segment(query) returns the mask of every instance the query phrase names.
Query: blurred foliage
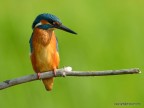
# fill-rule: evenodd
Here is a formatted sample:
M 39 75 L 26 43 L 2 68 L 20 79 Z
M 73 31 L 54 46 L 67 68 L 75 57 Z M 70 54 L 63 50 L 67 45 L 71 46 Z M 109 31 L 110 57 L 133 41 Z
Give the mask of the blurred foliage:
M 57 16 L 62 20 L 63 24 L 67 26 L 79 34 L 76 36 L 56 29 L 56 34 L 59 40 L 59 49 L 61 60 L 60 67 L 67 66 L 72 66 L 74 70 L 97 70 L 118 69 L 131 68 L 136 67 L 141 69 L 142 74 L 136 75 L 129 75 L 101 77 L 75 78 L 77 77 L 56 78 L 53 90 L 52 92 L 45 91 L 43 84 L 39 81 L 32 82 L 16 86 L 0 91 L 0 98 L 1 108 L 51 108 L 110 108 L 125 107 L 113 104 L 122 102 L 141 103 L 137 106 L 133 105 L 129 108 L 143 108 L 144 88 L 143 84 L 144 78 L 143 72 L 144 68 L 144 49 L 143 45 L 144 37 L 144 0 L 72 0 L 74 1 L 63 0 L 59 1 L 37 0 L 22 1 L 18 0 L 7 0 L 3 1 L 1 0 L 0 3 L 0 70 L 0 81 L 17 77 L 33 73 L 31 63 L 29 57 L 29 39 L 32 32 L 31 25 L 36 16 L 41 13 L 51 13 Z

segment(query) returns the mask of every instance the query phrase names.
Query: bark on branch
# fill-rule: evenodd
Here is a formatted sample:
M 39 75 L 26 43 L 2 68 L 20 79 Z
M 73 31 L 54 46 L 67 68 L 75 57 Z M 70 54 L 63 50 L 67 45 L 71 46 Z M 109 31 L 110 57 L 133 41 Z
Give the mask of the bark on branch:
M 8 80 L 1 82 L 0 83 L 0 90 L 16 85 L 23 83 L 24 83 L 36 80 L 47 78 L 54 77 L 59 77 L 72 76 L 101 76 L 116 75 L 132 74 L 136 74 L 140 73 L 140 70 L 137 68 L 128 69 L 114 70 L 97 71 L 72 71 L 72 68 L 70 67 L 64 67 L 66 68 L 58 69 L 57 68 L 56 75 L 57 76 L 54 76 L 53 72 L 52 71 L 41 73 L 39 78 L 38 78 L 37 74 L 33 74 L 25 76 L 24 76 L 17 78 Z

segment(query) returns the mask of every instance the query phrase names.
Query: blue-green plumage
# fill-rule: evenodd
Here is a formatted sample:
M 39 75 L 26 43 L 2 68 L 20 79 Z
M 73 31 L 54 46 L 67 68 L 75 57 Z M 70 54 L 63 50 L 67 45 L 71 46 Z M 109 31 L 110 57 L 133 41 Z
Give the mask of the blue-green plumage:
M 33 32 L 32 34 L 29 41 L 30 47 L 30 48 L 31 53 L 33 49 L 32 44 L 32 40 Z
M 47 30 L 54 27 L 54 26 L 46 24 L 42 25 L 39 25 L 38 28 L 45 30 Z
M 61 25 L 61 23 L 60 19 L 55 16 L 51 14 L 42 14 L 38 15 L 33 23 L 32 28 L 34 28 L 36 24 L 37 24 L 42 20 L 46 20 L 51 24 L 53 25 L 53 22 L 59 22 Z
M 73 34 L 77 34 L 77 33 L 68 28 L 63 25 L 62 24 L 60 20 L 60 19 L 55 16 L 51 14 L 46 13 L 48 14 L 43 13 L 45 14 L 41 14 L 37 16 L 32 25 L 32 29 L 34 29 L 36 26 L 41 29 L 48 30 L 50 28 L 55 28 L 60 29 Z M 50 24 L 40 24 L 41 22 L 41 20 L 45 20 Z

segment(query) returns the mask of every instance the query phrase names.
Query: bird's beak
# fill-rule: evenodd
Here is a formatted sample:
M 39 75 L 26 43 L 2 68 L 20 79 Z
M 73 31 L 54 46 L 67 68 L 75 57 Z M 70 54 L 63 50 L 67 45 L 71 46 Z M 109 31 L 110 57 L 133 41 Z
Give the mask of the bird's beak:
M 77 33 L 68 28 L 63 25 L 59 25 L 61 26 L 55 27 L 57 28 L 65 31 L 73 34 L 77 34 Z

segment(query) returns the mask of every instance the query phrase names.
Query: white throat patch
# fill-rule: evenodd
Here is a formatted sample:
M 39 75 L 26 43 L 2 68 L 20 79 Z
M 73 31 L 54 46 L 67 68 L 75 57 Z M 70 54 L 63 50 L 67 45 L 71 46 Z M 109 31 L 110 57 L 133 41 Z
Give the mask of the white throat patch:
M 43 24 L 40 22 L 36 24 L 35 27 L 37 27 Z

